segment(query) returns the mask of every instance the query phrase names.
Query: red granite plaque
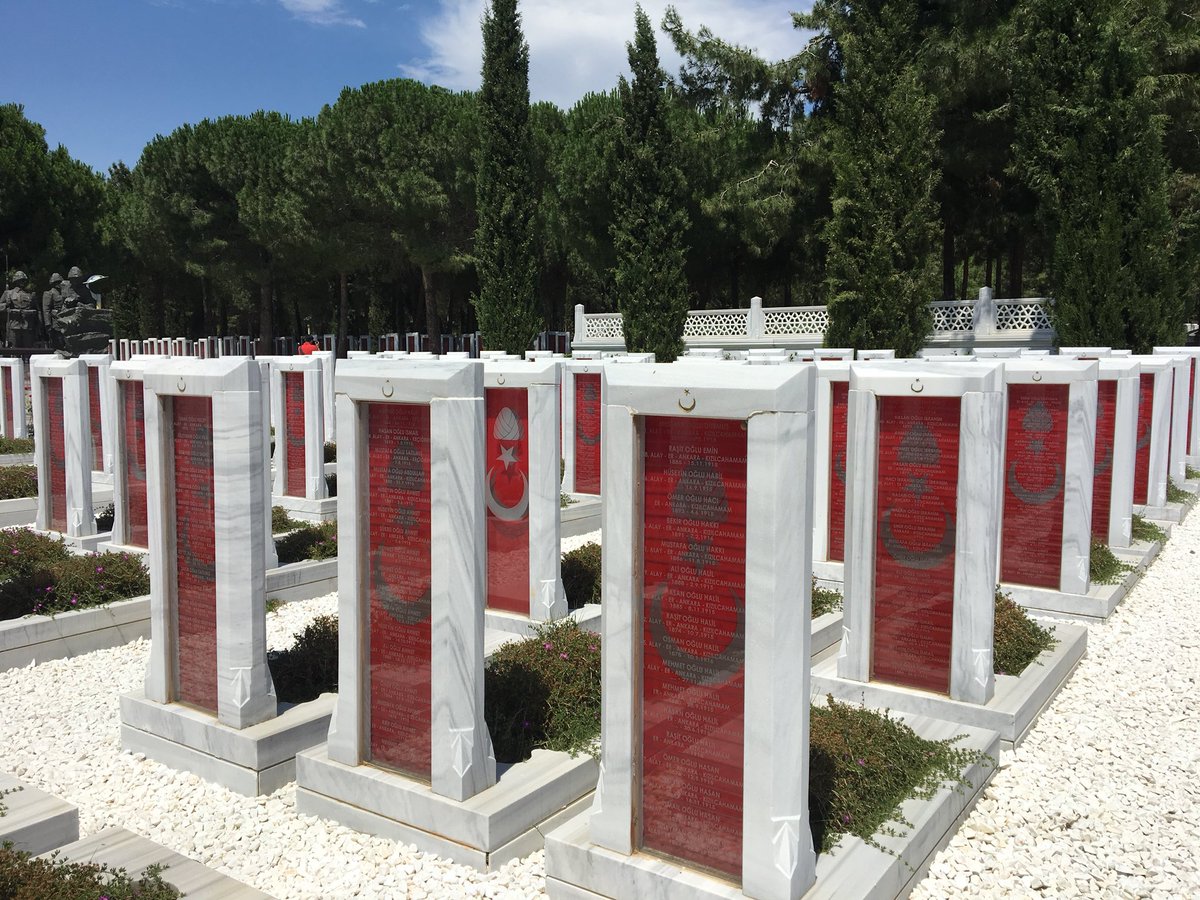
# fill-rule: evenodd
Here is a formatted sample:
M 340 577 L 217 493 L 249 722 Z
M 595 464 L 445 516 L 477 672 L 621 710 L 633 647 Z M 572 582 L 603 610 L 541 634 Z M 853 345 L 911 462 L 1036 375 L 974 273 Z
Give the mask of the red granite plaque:
M 1117 389 L 1119 384 L 1114 380 L 1099 380 L 1098 387 L 1092 520 L 1092 536 L 1103 543 L 1108 543 L 1108 529 L 1111 506 L 1113 452 L 1115 436 Z
M 529 535 L 528 390 L 521 388 L 487 388 L 486 393 L 487 425 L 486 455 L 487 591 L 487 607 L 529 615 L 530 608 Z
M 0 414 L 4 416 L 6 432 L 10 437 L 15 437 L 17 433 L 18 412 L 14 404 L 11 369 L 4 367 L 0 367 L 0 388 L 3 392 L 3 410 Z
M 178 700 L 215 713 L 218 705 L 216 615 L 215 528 L 212 417 L 212 400 L 208 397 L 173 397 L 171 401 L 174 436 L 174 454 L 178 643 Z
M 942 693 L 949 692 L 954 591 L 960 414 L 960 397 L 885 397 L 880 399 L 877 487 L 878 532 L 875 559 L 872 679 Z
M 829 505 L 827 560 L 844 561 L 845 528 L 846 462 L 848 418 L 848 381 L 831 381 L 831 385 Z
M 1009 385 L 1003 522 L 1001 545 L 1001 581 L 1057 590 L 1060 585 L 1069 385 L 1015 385 Z
M 1134 491 L 1134 503 L 1142 505 L 1148 504 L 1150 457 L 1155 375 L 1151 373 L 1141 373 L 1140 378 L 1137 426 L 1137 440 L 1135 454 Z
M 148 535 L 146 465 L 146 455 L 143 383 L 129 380 L 120 382 L 123 398 L 124 451 L 125 467 L 127 533 L 119 538 L 129 545 L 144 548 L 148 547 Z
M 282 372 L 284 391 L 284 420 L 283 427 L 286 437 L 286 495 L 296 497 L 304 497 L 306 476 L 304 377 L 303 372 Z
M 597 373 L 575 374 L 575 492 L 600 495 L 601 490 L 601 376 Z
M 422 405 L 371 403 L 367 411 L 370 629 L 370 759 L 375 763 L 427 781 L 431 771 L 431 618 L 430 407 Z
M 102 424 L 100 398 L 100 376 L 98 367 L 88 365 L 88 371 L 89 411 L 90 427 L 93 451 L 93 471 L 103 471 L 103 461 Z
M 50 530 L 65 533 L 67 529 L 65 434 L 63 383 L 61 378 L 52 377 L 42 379 L 45 390 L 48 416 L 49 444 L 48 487 L 50 498 Z
M 1196 372 L 1196 357 L 1190 356 L 1188 360 L 1188 375 L 1189 395 L 1187 411 L 1187 435 L 1185 452 L 1192 453 L 1192 439 L 1194 420 L 1194 403 Z
M 746 485 L 747 435 L 742 421 L 646 416 L 644 473 L 641 817 L 643 849 L 675 857 L 737 880 L 741 877 L 744 708 Z

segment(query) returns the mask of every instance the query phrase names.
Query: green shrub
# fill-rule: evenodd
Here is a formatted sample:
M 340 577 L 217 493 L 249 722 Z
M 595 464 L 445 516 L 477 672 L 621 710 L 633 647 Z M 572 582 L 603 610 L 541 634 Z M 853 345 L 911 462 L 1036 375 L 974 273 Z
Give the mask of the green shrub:
M 120 600 L 146 595 L 150 592 L 149 576 L 140 558 L 126 553 L 106 552 L 81 556 L 70 555 L 50 568 L 52 583 L 44 589 L 32 611 L 39 614 L 51 614 L 98 606 Z
M 829 852 L 843 834 L 851 834 L 880 849 L 875 833 L 898 834 L 896 826 L 913 827 L 900 813 L 900 805 L 911 797 L 929 799 L 947 782 L 960 790 L 966 783 L 960 774 L 968 766 L 988 759 L 985 754 L 952 746 L 961 738 L 933 741 L 923 739 L 904 723 L 877 712 L 840 703 L 828 697 L 826 707 L 812 705 L 810 715 L 810 821 L 814 845 L 820 853 Z
M 337 452 L 336 443 L 327 441 L 324 445 L 323 461 L 326 463 L 334 463 L 337 459 Z
M 565 508 L 577 502 L 576 500 L 572 498 L 566 493 L 560 491 L 560 508 Z
M 0 620 L 16 618 L 33 613 L 35 606 L 53 584 L 52 566 L 69 558 L 70 553 L 65 544 L 57 538 L 22 528 L 0 530 Z
M 292 518 L 286 510 L 278 506 L 272 506 L 272 534 L 279 534 L 292 531 L 303 526 L 304 524 Z
M 280 565 L 297 562 L 308 559 L 317 560 L 337 557 L 337 523 L 335 521 L 316 524 L 303 524 L 290 533 L 276 540 L 276 548 Z
M 1193 495 L 1182 489 L 1175 483 L 1174 479 L 1168 478 L 1167 484 L 1166 497 L 1168 503 L 1189 503 L 1194 499 Z
M 602 554 L 600 545 L 594 542 L 590 542 L 582 546 L 562 555 L 561 574 L 564 588 L 568 601 L 569 609 L 577 609 L 588 603 L 600 603 L 602 591 L 601 566 Z
M 334 616 L 318 616 L 301 631 L 294 635 L 295 643 L 286 650 L 268 652 L 268 661 L 278 700 L 284 703 L 303 703 L 317 698 L 320 694 L 337 692 L 338 686 L 338 619 Z
M 267 614 L 275 613 L 285 605 L 285 601 L 277 597 L 268 597 L 265 602 L 265 610 Z
M 843 600 L 842 594 L 834 590 L 819 586 L 814 575 L 812 580 L 811 617 L 815 619 L 822 615 L 834 612 L 842 608 Z
M 328 497 L 337 497 L 337 472 L 325 475 Z
M 1165 543 L 1167 539 L 1167 534 L 1160 526 L 1135 513 L 1132 517 L 1132 524 L 1131 535 L 1133 540 L 1151 543 L 1157 542 Z
M 109 504 L 94 515 L 97 526 L 97 531 L 102 532 L 111 531 L 115 521 L 115 508 L 113 504 Z
M 34 453 L 35 445 L 33 438 L 22 438 L 0 437 L 0 455 L 19 454 L 23 454 Z
M 995 674 L 1019 675 L 1043 652 L 1055 646 L 1056 642 L 1052 632 L 1033 621 L 1011 597 L 997 588 L 995 606 L 994 630 L 993 666 Z
M 89 863 L 70 863 L 60 860 L 56 853 L 49 859 L 33 858 L 30 854 L 17 851 L 8 844 L 0 848 L 0 898 L 7 900 L 96 900 L 101 897 L 110 900 L 173 900 L 181 896 L 180 892 L 162 879 L 160 866 L 148 866 L 139 878 L 132 877 L 123 869 L 112 869 L 105 865 Z
M 1092 540 L 1090 555 L 1090 582 L 1099 585 L 1112 585 L 1119 584 L 1123 579 L 1126 573 L 1134 570 L 1135 566 L 1121 562 L 1103 542 Z
M 1197 469 L 1189 465 L 1185 467 L 1185 480 L 1191 480 L 1200 479 L 1200 470 Z
M 0 500 L 4 500 L 36 497 L 38 493 L 37 475 L 35 466 L 0 466 Z
M 505 645 L 494 653 L 485 670 L 485 713 L 497 761 L 509 763 L 527 759 L 534 749 L 542 748 L 575 754 L 590 749 L 600 732 L 601 653 L 599 636 L 580 628 L 575 621 L 569 619 L 538 626 L 533 637 Z

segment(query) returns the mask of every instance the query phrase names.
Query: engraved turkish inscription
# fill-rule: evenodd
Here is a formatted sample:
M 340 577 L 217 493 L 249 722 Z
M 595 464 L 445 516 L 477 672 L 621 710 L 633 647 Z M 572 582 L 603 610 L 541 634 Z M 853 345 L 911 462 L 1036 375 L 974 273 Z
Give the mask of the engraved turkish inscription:
M 589 494 L 601 494 L 601 376 L 597 373 L 581 373 L 575 375 L 575 492 Z
M 146 455 L 143 383 L 130 380 L 120 382 L 123 401 L 123 410 L 125 477 L 125 494 L 127 533 L 122 537 L 126 544 L 143 548 L 148 547 L 148 523 L 146 469 Z
M 369 756 L 374 763 L 429 781 L 431 768 L 430 724 L 431 716 L 431 526 L 430 503 L 430 410 L 425 405 L 372 403 L 367 405 L 367 418 L 370 647 L 370 723 Z
M 49 453 L 48 480 L 50 499 L 50 530 L 62 533 L 67 531 L 66 492 L 65 426 L 63 383 L 61 378 L 51 377 L 43 379 L 47 408 L 49 439 Z
M 745 633 L 746 430 L 742 421 L 648 417 L 644 418 L 644 461 L 641 847 L 679 859 L 737 880 L 741 877 Z
M 305 417 L 304 376 L 303 372 L 282 372 L 285 398 L 285 421 L 282 425 L 286 438 L 286 495 L 296 497 L 304 497 L 306 476 L 305 439 L 306 422 Z
M 882 397 L 879 401 L 879 422 L 872 679 L 944 693 L 949 690 L 956 539 L 960 398 Z

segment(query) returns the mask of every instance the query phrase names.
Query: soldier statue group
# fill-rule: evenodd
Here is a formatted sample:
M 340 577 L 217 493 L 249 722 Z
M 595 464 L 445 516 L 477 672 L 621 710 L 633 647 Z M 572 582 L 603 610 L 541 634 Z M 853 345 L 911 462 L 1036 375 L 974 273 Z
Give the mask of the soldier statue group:
M 4 325 L 3 333 L 6 346 L 16 348 L 34 347 L 43 344 L 62 349 L 63 321 L 82 307 L 96 309 L 99 298 L 90 287 L 104 276 L 85 277 L 79 267 L 72 267 L 65 279 L 57 272 L 51 276 L 49 289 L 42 294 L 40 308 L 33 292 L 28 289 L 29 278 L 21 271 L 14 272 L 11 279 L 12 286 L 0 296 L 0 320 Z

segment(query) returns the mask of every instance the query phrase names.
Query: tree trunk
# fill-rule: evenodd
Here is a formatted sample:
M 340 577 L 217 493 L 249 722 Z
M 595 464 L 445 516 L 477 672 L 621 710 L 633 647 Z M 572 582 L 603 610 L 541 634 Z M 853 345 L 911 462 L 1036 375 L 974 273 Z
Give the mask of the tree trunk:
M 1018 298 L 1022 296 L 1023 255 L 1024 243 L 1020 229 L 1015 229 L 1010 233 L 1009 252 L 1009 298 Z
M 949 222 L 944 220 L 943 225 L 942 256 L 942 300 L 952 300 L 955 296 L 955 277 L 954 234 Z
M 969 287 L 969 255 L 964 255 L 962 270 L 962 282 L 961 299 L 966 301 Z
M 993 285 L 992 278 L 993 262 L 990 255 L 986 257 L 985 264 L 985 271 L 984 282 L 985 286 L 990 287 Z
M 1002 270 L 1003 255 L 998 253 L 995 263 L 995 296 L 1000 297 L 1005 296 L 1002 285 L 1003 285 Z
M 209 289 L 208 279 L 202 275 L 200 279 L 201 293 L 201 305 L 202 321 L 201 328 L 204 336 L 210 333 L 210 328 L 213 317 L 211 306 L 211 297 Z
M 339 276 L 339 302 L 337 350 L 337 358 L 346 358 L 347 354 L 348 334 L 348 322 L 349 302 L 348 279 L 346 271 L 340 271 Z
M 259 324 L 259 334 L 263 345 L 268 353 L 273 349 L 273 297 L 272 284 L 269 274 L 260 285 Z
M 160 275 L 155 275 L 153 279 L 154 285 L 154 309 L 152 322 L 154 329 L 154 335 L 158 337 L 165 337 L 167 331 L 165 321 L 165 285 L 164 278 Z
M 422 267 L 421 271 L 424 296 L 426 331 L 428 335 L 432 352 L 436 353 L 440 352 L 440 341 L 442 330 L 442 326 L 437 306 L 434 284 L 434 273 L 427 267 Z

